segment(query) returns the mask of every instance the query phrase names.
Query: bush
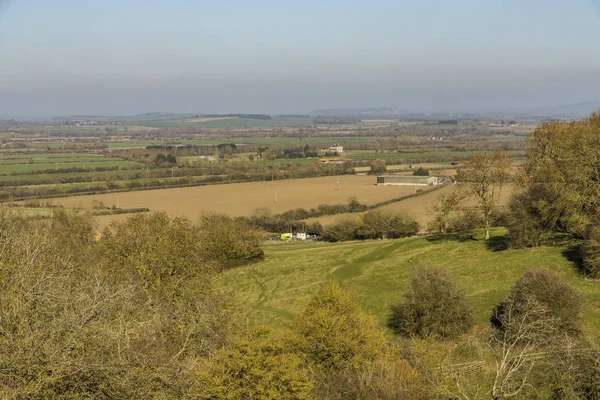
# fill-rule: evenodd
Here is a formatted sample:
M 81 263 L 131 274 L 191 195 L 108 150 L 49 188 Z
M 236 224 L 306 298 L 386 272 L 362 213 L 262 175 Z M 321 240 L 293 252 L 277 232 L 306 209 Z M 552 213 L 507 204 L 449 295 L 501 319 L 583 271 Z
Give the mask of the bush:
M 413 172 L 413 176 L 429 176 L 429 171 L 426 169 L 422 167 L 419 167 Z
M 377 209 L 364 214 L 361 225 L 358 231 L 358 236 L 362 238 L 369 239 L 401 238 L 414 235 L 419 231 L 419 225 L 415 218 L 405 213 L 395 213 L 388 211 Z
M 451 216 L 448 220 L 446 230 L 445 232 L 453 233 L 454 232 L 461 232 L 485 227 L 485 222 L 481 215 L 482 214 L 472 207 L 468 209 Z
M 357 233 L 360 227 L 360 222 L 356 218 L 352 218 L 348 217 L 340 220 L 333 224 L 326 227 L 323 233 L 323 240 L 331 242 L 347 241 L 356 239 Z
M 584 241 L 579 247 L 579 253 L 581 261 L 582 272 L 587 276 L 594 279 L 600 279 L 600 241 L 595 238 L 591 238 Z
M 372 175 L 378 175 L 386 172 L 387 168 L 387 166 L 385 162 L 379 160 L 375 160 L 377 161 L 372 162 L 370 168 L 369 174 Z
M 527 313 L 529 322 L 534 323 L 538 320 L 545 319 L 544 332 L 535 332 L 538 336 L 543 337 L 554 335 L 578 335 L 580 331 L 580 319 L 582 308 L 582 296 L 550 270 L 528 271 L 515 283 L 506 299 L 495 308 L 491 321 L 493 327 L 502 332 L 510 324 L 508 319 L 519 320 Z
M 316 387 L 316 398 L 331 400 L 362 400 L 366 399 L 391 400 L 409 399 L 414 400 L 426 399 L 425 390 L 425 383 L 421 375 L 413 369 L 407 361 L 399 358 L 395 355 L 389 355 L 375 361 L 365 363 L 355 368 L 348 368 L 341 371 L 331 371 L 325 374 L 320 374 Z
M 534 247 L 550 243 L 554 235 L 551 230 L 544 227 L 531 198 L 528 193 L 523 193 L 514 196 L 509 203 L 509 210 L 506 225 L 508 229 L 507 238 L 511 248 Z
M 438 268 L 426 267 L 418 270 L 410 281 L 408 289 L 403 296 L 403 300 L 399 304 L 392 306 L 390 315 L 388 319 L 388 327 L 396 334 L 407 337 L 417 336 L 421 337 L 438 336 L 442 338 L 454 338 L 470 330 L 473 325 L 471 314 L 472 307 L 466 297 L 464 291 L 456 286 L 447 272 Z
M 312 384 L 307 366 L 301 357 L 293 353 L 292 348 L 279 338 L 274 338 L 269 330 L 264 328 L 254 330 L 251 334 L 218 351 L 210 361 L 207 368 L 198 374 L 198 378 L 191 391 L 194 398 L 207 399 L 273 399 L 292 400 L 311 399 Z
M 228 268 L 239 265 L 246 262 L 258 260 L 263 258 L 264 253 L 261 247 L 263 240 L 261 234 L 244 221 L 236 220 L 224 215 L 212 214 L 208 214 L 201 217 L 199 221 L 199 238 L 202 254 L 209 259 L 216 260 L 221 264 L 222 268 Z
M 292 326 L 293 332 L 297 339 L 295 345 L 298 350 L 305 354 L 308 360 L 314 365 L 319 368 L 339 370 L 349 366 L 356 367 L 367 361 L 375 359 L 386 350 L 386 342 L 384 338 L 376 329 L 377 323 L 374 317 L 363 312 L 357 303 L 353 295 L 336 285 L 332 284 L 324 287 L 309 301 L 304 311 L 297 316 Z

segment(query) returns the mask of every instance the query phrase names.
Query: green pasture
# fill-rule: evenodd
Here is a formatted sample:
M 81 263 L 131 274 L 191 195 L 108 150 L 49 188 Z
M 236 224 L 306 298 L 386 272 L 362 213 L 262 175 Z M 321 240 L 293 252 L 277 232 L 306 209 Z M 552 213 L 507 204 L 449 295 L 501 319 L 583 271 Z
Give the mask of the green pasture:
M 361 152 L 355 151 L 357 152 L 348 152 L 343 155 L 349 158 L 358 160 L 362 159 L 373 160 L 378 158 L 382 160 L 398 160 L 418 158 L 451 157 L 468 157 L 480 153 L 486 153 L 488 152 L 468 151 L 439 151 L 412 153 L 383 153 Z M 518 156 L 524 153 L 520 151 L 509 151 L 508 153 L 514 156 Z
M 128 161 L 124 161 L 117 161 L 97 162 L 99 161 L 85 162 L 80 161 L 74 162 L 59 162 L 51 163 L 29 164 L 20 164 L 0 165 L 0 174 L 14 174 L 32 172 L 36 171 L 55 170 L 74 168 L 90 169 L 99 168 L 121 167 L 126 168 L 140 165 L 139 163 Z
M 526 271 L 548 268 L 556 272 L 584 296 L 583 330 L 590 335 L 600 335 L 600 282 L 585 279 L 577 273 L 573 263 L 565 256 L 566 248 L 556 247 L 516 250 L 506 250 L 503 241 L 504 229 L 494 229 L 491 240 L 486 243 L 482 238 L 482 232 L 477 232 L 474 236 L 420 237 L 392 240 L 337 243 L 301 243 L 265 245 L 265 261 L 252 265 L 230 270 L 217 277 L 213 284 L 220 290 L 230 292 L 245 309 L 245 313 L 251 324 L 264 324 L 278 327 L 287 325 L 295 313 L 301 310 L 303 303 L 327 283 L 335 282 L 355 292 L 362 307 L 376 316 L 383 327 L 387 318 L 389 307 L 400 299 L 414 270 L 421 266 L 430 265 L 447 268 L 475 306 L 474 317 L 479 325 L 487 324 L 494 306 L 504 298 L 515 281 Z

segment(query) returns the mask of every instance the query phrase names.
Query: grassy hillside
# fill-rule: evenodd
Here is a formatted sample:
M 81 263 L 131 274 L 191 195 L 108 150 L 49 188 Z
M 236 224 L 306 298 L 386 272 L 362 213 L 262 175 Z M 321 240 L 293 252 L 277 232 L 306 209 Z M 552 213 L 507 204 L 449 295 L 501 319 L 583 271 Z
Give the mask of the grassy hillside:
M 215 283 L 219 289 L 231 291 L 240 304 L 245 305 L 251 323 L 278 326 L 284 326 L 301 307 L 303 302 L 326 282 L 337 282 L 355 292 L 362 306 L 377 317 L 383 325 L 390 305 L 398 300 L 406 286 L 412 270 L 420 265 L 438 265 L 449 269 L 476 307 L 475 316 L 477 324 L 485 324 L 489 319 L 493 307 L 504 298 L 512 284 L 526 271 L 547 267 L 557 272 L 561 277 L 585 296 L 585 307 L 583 328 L 586 333 L 600 336 L 600 282 L 587 280 L 577 274 L 572 263 L 564 256 L 565 248 L 550 248 L 515 250 L 503 250 L 502 229 L 493 231 L 493 239 L 486 245 L 478 232 L 473 239 L 469 237 L 456 238 L 422 237 L 394 240 L 330 244 L 326 243 L 269 245 L 265 248 L 266 258 L 261 263 L 229 271 L 219 277 Z

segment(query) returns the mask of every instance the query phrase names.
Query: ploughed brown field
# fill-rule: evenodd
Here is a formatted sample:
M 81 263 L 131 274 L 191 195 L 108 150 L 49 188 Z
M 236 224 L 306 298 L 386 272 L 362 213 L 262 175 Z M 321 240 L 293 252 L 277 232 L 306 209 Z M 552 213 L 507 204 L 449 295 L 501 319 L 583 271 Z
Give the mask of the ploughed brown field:
M 199 187 L 165 189 L 62 198 L 54 199 L 54 203 L 70 206 L 91 207 L 93 202 L 102 201 L 106 207 L 116 205 L 118 200 L 120 208 L 130 208 L 147 207 L 153 212 L 163 211 L 175 216 L 184 216 L 194 219 L 204 212 L 215 212 L 235 216 L 249 215 L 255 208 L 268 207 L 274 214 L 301 207 L 308 209 L 324 204 L 335 204 L 346 203 L 350 197 L 356 197 L 361 203 L 371 204 L 415 193 L 419 187 L 411 186 L 376 186 L 376 176 L 336 176 L 316 178 L 244 183 L 205 186 Z M 127 215 L 98 217 L 99 225 L 104 226 L 111 220 L 127 218 Z

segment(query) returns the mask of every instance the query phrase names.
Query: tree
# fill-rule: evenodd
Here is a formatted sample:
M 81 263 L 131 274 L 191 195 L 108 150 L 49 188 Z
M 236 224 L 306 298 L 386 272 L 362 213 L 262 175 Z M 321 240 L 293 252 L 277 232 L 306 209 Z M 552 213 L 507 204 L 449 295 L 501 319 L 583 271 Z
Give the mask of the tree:
M 524 193 L 519 203 L 514 204 L 512 211 L 514 215 L 513 222 L 509 227 L 513 246 L 524 246 L 537 245 L 552 237 L 551 233 L 581 240 L 590 239 L 590 226 L 599 226 L 598 201 L 600 194 L 600 171 L 598 167 L 600 160 L 600 114 L 593 114 L 589 119 L 570 123 L 556 122 L 543 123 L 535 129 L 528 143 L 528 148 L 522 174 Z M 542 234 L 541 240 L 529 234 L 530 240 L 520 240 L 529 227 L 539 227 Z
M 456 210 L 465 197 L 465 193 L 458 189 L 454 189 L 448 193 L 444 193 L 438 197 L 437 201 L 432 208 L 434 214 L 434 218 L 430 225 L 431 228 L 438 231 L 443 234 L 447 230 L 451 213 Z
M 510 398 L 521 395 L 527 389 L 527 382 L 537 361 L 535 355 L 547 343 L 543 336 L 556 334 L 556 325 L 547 307 L 531 298 L 518 302 L 513 298 L 509 298 L 504 304 L 503 317 L 500 321 L 500 327 L 496 326 L 497 331 L 492 330 L 489 339 L 489 345 L 495 360 L 494 378 L 490 392 L 492 399 Z
M 346 217 L 333 224 L 326 226 L 323 235 L 323 239 L 327 241 L 332 242 L 347 241 L 356 239 L 357 232 L 360 227 L 360 223 L 358 219 L 349 217 Z
M 497 204 L 499 196 L 503 187 L 509 178 L 509 172 L 511 165 L 511 160 L 506 152 L 500 151 L 492 154 L 480 154 L 470 157 L 458 174 L 458 181 L 465 185 L 467 193 L 471 194 L 477 199 L 485 225 L 485 240 L 489 239 L 490 235 L 491 219 L 491 215 Z
M 429 171 L 426 169 L 422 167 L 419 167 L 413 172 L 413 176 L 429 176 Z
M 458 288 L 446 271 L 438 268 L 430 267 L 425 267 L 416 271 L 409 284 L 408 290 L 404 293 L 402 301 L 391 308 L 391 313 L 388 319 L 388 327 L 396 334 L 408 337 L 414 336 L 423 337 L 435 336 L 443 338 L 454 338 L 470 330 L 474 323 L 471 315 L 472 307 L 462 289 Z
M 386 163 L 380 160 L 376 160 L 371 163 L 370 170 L 369 174 L 374 175 L 378 175 L 386 172 L 387 168 L 387 167 Z
M 528 271 L 515 283 L 506 299 L 496 307 L 491 322 L 498 330 L 503 332 L 507 326 L 511 326 L 507 319 L 524 319 L 518 314 L 527 313 L 527 319 L 533 321 L 537 318 L 544 319 L 545 329 L 536 333 L 544 339 L 554 334 L 577 336 L 580 332 L 580 320 L 582 305 L 582 296 L 550 270 Z M 536 314 L 533 310 L 543 310 L 541 314 Z M 536 332 L 529 332 L 530 335 Z

